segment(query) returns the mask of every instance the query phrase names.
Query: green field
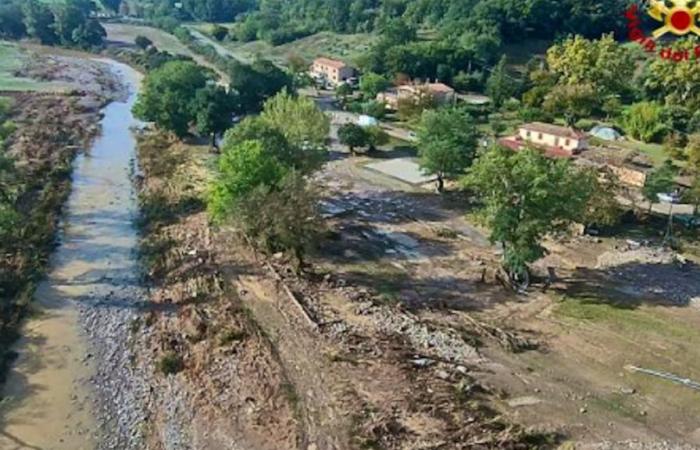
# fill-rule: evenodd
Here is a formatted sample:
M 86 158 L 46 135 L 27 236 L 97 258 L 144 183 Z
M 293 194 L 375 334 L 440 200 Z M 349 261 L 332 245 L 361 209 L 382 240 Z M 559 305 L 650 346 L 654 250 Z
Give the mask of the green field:
M 5 91 L 25 91 L 48 90 L 58 87 L 55 84 L 40 82 L 30 79 L 16 76 L 15 72 L 21 68 L 28 57 L 27 53 L 16 45 L 6 42 L 0 42 L 0 90 Z
M 286 64 L 288 56 L 296 54 L 310 62 L 317 57 L 324 56 L 343 60 L 349 63 L 353 63 L 361 55 L 375 42 L 376 36 L 369 34 L 353 34 L 343 35 L 330 32 L 322 32 L 275 47 L 264 41 L 256 41 L 244 43 L 234 41 L 221 43 L 230 51 L 244 60 L 248 60 L 258 56 L 267 58 L 278 64 Z M 207 32 L 207 27 L 197 26 L 200 31 Z

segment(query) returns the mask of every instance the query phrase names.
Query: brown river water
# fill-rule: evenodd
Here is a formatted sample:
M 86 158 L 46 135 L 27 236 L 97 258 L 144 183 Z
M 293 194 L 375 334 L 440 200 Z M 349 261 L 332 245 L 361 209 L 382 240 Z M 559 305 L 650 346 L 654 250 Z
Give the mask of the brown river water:
M 129 326 L 138 315 L 145 298 L 140 282 L 137 254 L 138 234 L 134 223 L 138 212 L 131 174 L 135 165 L 135 140 L 132 127 L 139 125 L 130 112 L 140 80 L 139 74 L 127 66 L 111 61 L 105 61 L 130 89 L 128 99 L 118 100 L 105 107 L 101 136 L 96 139 L 91 149 L 75 160 L 72 190 L 62 222 L 59 245 L 52 256 L 47 276 L 37 289 L 34 302 L 39 314 L 26 322 L 16 349 L 19 355 L 4 388 L 4 399 L 0 409 L 0 449 L 74 450 L 111 448 L 122 449 L 142 448 L 141 435 L 144 419 L 142 404 L 147 395 L 143 374 L 129 362 Z

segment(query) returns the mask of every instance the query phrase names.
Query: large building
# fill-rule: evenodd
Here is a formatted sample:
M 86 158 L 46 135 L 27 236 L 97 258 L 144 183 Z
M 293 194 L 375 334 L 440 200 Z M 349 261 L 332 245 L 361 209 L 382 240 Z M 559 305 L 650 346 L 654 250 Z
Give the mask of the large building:
M 570 128 L 538 122 L 524 124 L 519 127 L 517 135 L 500 139 L 499 143 L 513 150 L 518 151 L 527 146 L 532 146 L 543 149 L 548 156 L 557 157 L 570 158 L 580 153 L 588 148 L 588 142 L 585 134 Z
M 341 61 L 323 57 L 318 57 L 313 63 L 310 69 L 310 74 L 315 78 L 329 83 L 336 86 L 354 77 L 356 71 L 352 67 Z
M 451 103 L 455 101 L 456 95 L 455 90 L 446 84 L 440 83 L 427 83 L 423 84 L 412 84 L 402 85 L 396 88 L 378 94 L 377 101 L 385 103 L 388 109 L 396 110 L 400 100 L 409 99 L 418 99 L 423 95 L 431 95 L 437 104 L 441 105 Z

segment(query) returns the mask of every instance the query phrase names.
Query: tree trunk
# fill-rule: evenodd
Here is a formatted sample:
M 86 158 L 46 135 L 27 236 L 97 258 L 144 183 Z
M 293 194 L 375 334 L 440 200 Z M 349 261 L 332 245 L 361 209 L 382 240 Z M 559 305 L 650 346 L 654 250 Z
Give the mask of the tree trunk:
M 443 193 L 444 191 L 444 179 L 442 175 L 438 175 L 437 180 L 437 192 L 439 193 Z
M 297 275 L 301 275 L 303 273 L 304 259 L 303 249 L 299 246 L 295 246 L 293 250 L 296 262 L 296 267 L 295 267 Z

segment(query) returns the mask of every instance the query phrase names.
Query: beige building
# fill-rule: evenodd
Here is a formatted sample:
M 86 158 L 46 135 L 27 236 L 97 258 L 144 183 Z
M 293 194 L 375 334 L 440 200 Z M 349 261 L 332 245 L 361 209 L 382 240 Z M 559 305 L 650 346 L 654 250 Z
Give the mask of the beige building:
M 538 122 L 533 122 L 519 127 L 517 135 L 498 140 L 503 145 L 517 151 L 528 145 L 532 145 L 543 149 L 548 156 L 557 157 L 570 158 L 580 153 L 588 148 L 588 142 L 585 134 L 569 128 L 555 125 Z
M 456 95 L 455 90 L 446 84 L 440 83 L 427 83 L 425 84 L 413 84 L 403 85 L 378 94 L 377 101 L 385 103 L 388 109 L 396 110 L 400 100 L 409 99 L 417 99 L 424 95 L 431 95 L 435 100 L 437 104 L 441 105 L 455 102 Z
M 352 67 L 341 61 L 323 57 L 318 57 L 313 63 L 310 69 L 310 73 L 314 78 L 326 81 L 333 85 L 338 85 L 355 76 L 355 71 Z

